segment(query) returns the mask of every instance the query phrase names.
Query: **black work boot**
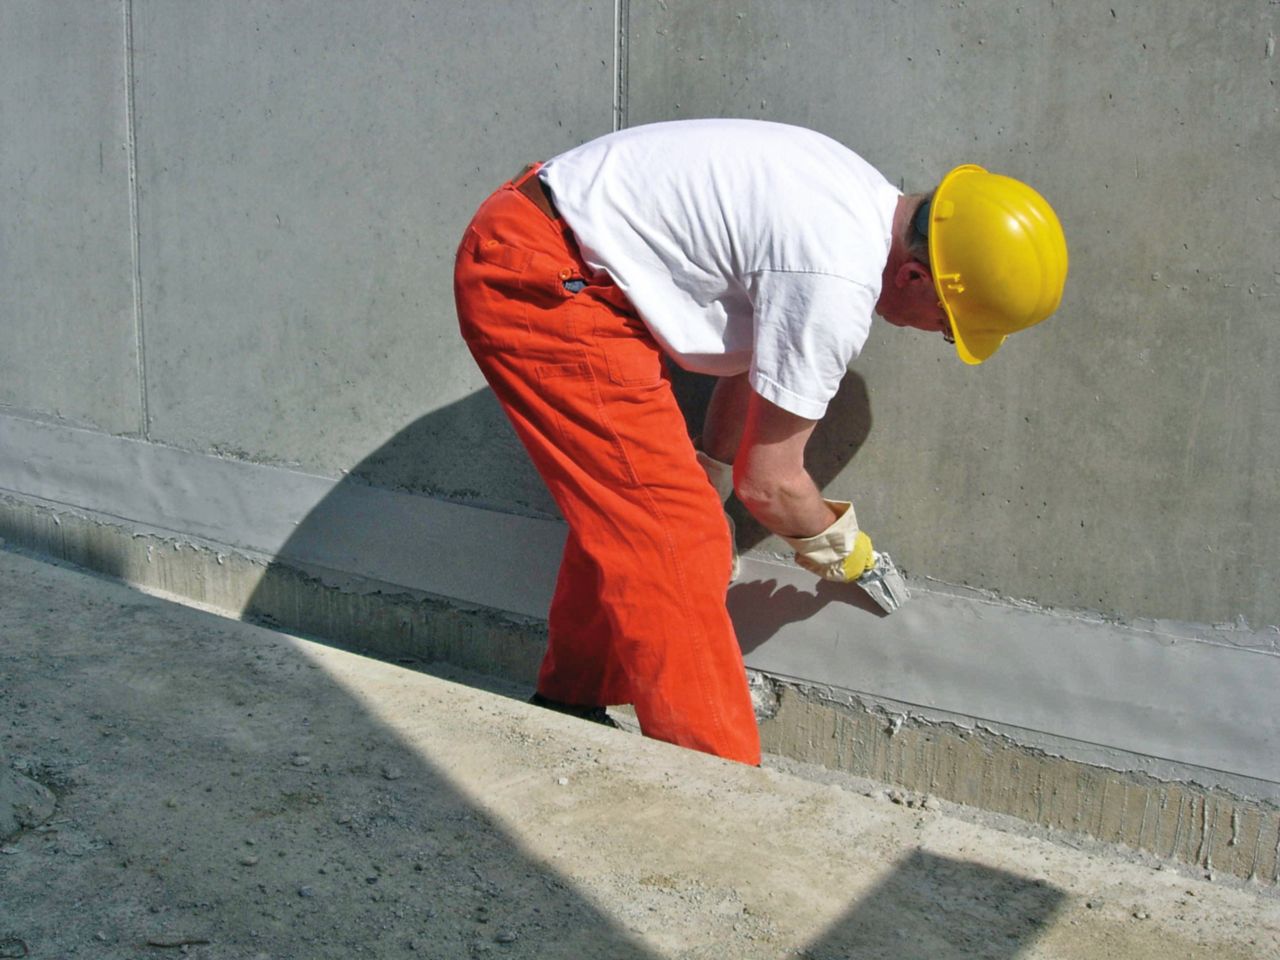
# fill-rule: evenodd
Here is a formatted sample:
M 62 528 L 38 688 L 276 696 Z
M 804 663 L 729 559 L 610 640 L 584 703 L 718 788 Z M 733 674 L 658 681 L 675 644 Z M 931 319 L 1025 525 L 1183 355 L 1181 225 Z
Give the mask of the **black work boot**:
M 609 727 L 620 729 L 618 724 L 608 715 L 604 707 L 597 706 L 593 707 L 572 705 L 549 699 L 535 692 L 528 701 L 531 704 Z

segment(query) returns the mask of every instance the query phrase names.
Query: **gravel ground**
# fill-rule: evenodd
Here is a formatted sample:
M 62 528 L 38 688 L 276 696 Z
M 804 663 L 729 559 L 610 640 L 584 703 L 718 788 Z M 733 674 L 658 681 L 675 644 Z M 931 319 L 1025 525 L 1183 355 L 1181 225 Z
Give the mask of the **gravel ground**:
M 775 767 L 749 769 L 539 710 L 494 692 L 180 606 L 89 575 L 0 550 L 0 748 L 11 784 L 42 783 L 55 803 L 26 813 L 19 831 L 0 842 L 0 957 L 134 958 L 183 954 L 204 958 L 428 957 L 595 958 L 892 958 L 896 960 L 1146 958 L 1165 960 L 1280 958 L 1280 898 L 1275 890 L 1164 869 L 1100 846 L 1081 847 L 1004 828 L 932 800 L 831 778 L 825 783 Z

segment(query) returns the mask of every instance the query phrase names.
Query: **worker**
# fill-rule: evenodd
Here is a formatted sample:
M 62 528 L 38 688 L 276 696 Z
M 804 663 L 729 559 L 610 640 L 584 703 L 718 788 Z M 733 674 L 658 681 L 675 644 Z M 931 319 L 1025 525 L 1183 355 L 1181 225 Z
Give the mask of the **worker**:
M 804 447 L 878 315 L 890 324 L 943 335 L 969 365 L 989 359 L 1009 334 L 1039 322 L 1058 308 L 1068 258 L 1059 219 L 1041 196 L 1023 183 L 970 165 L 957 167 L 928 195 L 904 195 L 856 153 L 818 132 L 770 122 L 710 119 L 659 123 L 617 131 L 526 169 L 483 202 L 461 240 L 455 268 L 455 294 L 462 336 L 567 521 L 567 539 L 549 614 L 549 641 L 532 702 L 607 723 L 606 706 L 631 703 L 645 735 L 745 763 L 759 764 L 759 737 L 740 650 L 724 603 L 736 555 L 721 504 L 731 491 L 763 526 L 787 539 L 801 565 L 830 580 L 856 579 L 871 562 L 872 546 L 849 503 L 825 499 L 804 468 Z M 673 396 L 667 362 L 717 378 L 697 447 Z

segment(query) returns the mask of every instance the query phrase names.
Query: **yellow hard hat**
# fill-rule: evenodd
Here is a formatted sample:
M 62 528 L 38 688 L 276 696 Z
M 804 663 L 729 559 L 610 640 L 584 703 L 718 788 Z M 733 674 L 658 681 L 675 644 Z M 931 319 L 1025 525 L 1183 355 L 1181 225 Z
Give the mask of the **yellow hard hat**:
M 995 353 L 1008 334 L 1027 328 L 1053 314 L 1060 302 L 1068 268 L 1068 256 L 1062 226 L 1048 202 L 1031 187 L 1015 179 L 991 173 L 976 165 L 961 165 L 950 171 L 943 179 L 929 204 L 927 233 L 931 266 L 936 292 L 951 322 L 958 355 L 967 364 L 979 364 Z

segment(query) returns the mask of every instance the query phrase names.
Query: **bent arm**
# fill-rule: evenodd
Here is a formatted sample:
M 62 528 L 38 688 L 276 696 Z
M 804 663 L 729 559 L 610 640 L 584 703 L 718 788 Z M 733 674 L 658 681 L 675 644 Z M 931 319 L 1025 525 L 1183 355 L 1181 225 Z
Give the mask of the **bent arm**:
M 837 519 L 837 515 L 827 504 L 804 466 L 805 446 L 818 421 L 802 418 L 779 407 L 747 388 L 743 428 L 734 463 L 734 486 L 738 498 L 752 515 L 769 530 L 780 535 L 800 538 L 813 536 L 825 530 Z

